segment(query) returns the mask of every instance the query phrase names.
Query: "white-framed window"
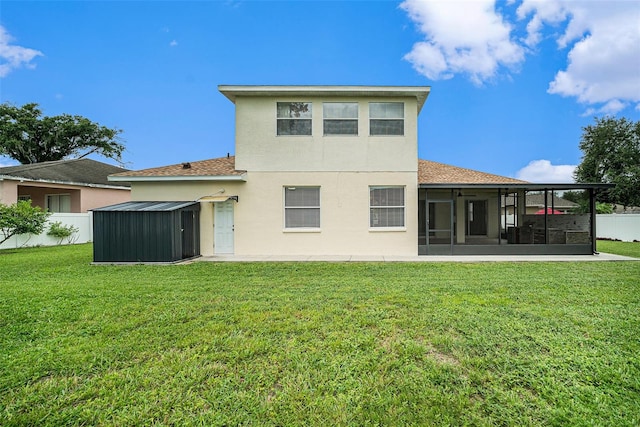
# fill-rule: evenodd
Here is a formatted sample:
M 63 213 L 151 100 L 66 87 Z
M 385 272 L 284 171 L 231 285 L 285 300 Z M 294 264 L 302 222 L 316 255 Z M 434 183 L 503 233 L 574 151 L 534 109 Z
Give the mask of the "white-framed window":
M 50 194 L 45 196 L 45 207 L 49 212 L 60 213 L 67 213 L 71 212 L 71 198 L 70 194 Z
M 277 102 L 277 135 L 283 136 L 290 135 L 312 135 L 312 104 L 309 102 Z
M 369 187 L 370 197 L 370 228 L 392 228 L 405 227 L 405 188 L 402 186 L 376 186 L 374 187 Z
M 32 199 L 30 195 L 18 195 L 18 201 L 31 201 Z
M 288 186 L 284 188 L 284 225 L 285 229 L 320 229 L 320 187 L 311 187 L 307 186 L 299 187 Z
M 323 104 L 323 125 L 324 135 L 358 135 L 358 104 L 355 102 L 328 102 Z
M 400 136 L 404 135 L 404 103 L 400 102 L 373 102 L 369 104 L 370 135 L 374 136 L 383 135 L 391 135 Z

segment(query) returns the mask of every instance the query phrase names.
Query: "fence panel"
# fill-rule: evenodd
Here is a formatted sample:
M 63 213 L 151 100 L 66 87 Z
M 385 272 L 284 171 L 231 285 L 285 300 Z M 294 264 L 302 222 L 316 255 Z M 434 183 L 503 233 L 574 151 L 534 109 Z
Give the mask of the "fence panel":
M 598 238 L 614 239 L 624 241 L 640 241 L 640 214 L 598 214 L 596 217 L 596 233 Z
M 39 235 L 22 235 L 14 236 L 0 245 L 0 249 L 16 248 L 30 246 L 51 246 L 60 244 L 79 243 L 85 243 L 93 241 L 93 232 L 92 213 L 54 213 L 49 217 L 43 233 Z M 65 239 L 61 242 L 57 238 L 47 235 L 50 225 L 55 222 L 60 222 L 66 226 L 75 226 L 79 231 L 72 235 L 70 241 Z

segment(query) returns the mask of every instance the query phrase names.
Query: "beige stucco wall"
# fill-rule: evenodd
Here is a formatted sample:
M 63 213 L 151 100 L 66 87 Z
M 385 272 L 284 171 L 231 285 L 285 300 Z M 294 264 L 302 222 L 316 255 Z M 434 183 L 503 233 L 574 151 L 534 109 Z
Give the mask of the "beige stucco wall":
M 225 195 L 238 195 L 239 200 L 234 209 L 235 234 L 234 238 L 235 254 L 240 255 L 417 255 L 417 175 L 412 172 L 280 172 L 248 172 L 246 182 L 141 182 L 132 184 L 132 200 L 197 200 L 205 195 L 218 194 L 222 188 Z M 321 201 L 321 226 L 319 231 L 284 230 L 284 190 L 285 186 L 319 186 Z M 369 186 L 384 186 L 399 185 L 405 187 L 405 228 L 391 231 L 369 228 Z M 201 213 L 201 253 L 206 256 L 214 253 L 213 225 L 215 221 L 211 202 L 203 202 Z
M 413 172 L 417 170 L 417 102 L 415 98 L 377 98 L 365 97 L 355 98 L 328 97 L 295 97 L 279 98 L 240 96 L 236 100 L 236 169 L 260 172 L 258 171 L 408 171 Z M 369 136 L 369 102 L 405 102 L 405 136 Z M 323 136 L 323 102 L 357 102 L 359 106 L 358 136 Z M 312 136 L 277 136 L 277 102 L 312 102 Z

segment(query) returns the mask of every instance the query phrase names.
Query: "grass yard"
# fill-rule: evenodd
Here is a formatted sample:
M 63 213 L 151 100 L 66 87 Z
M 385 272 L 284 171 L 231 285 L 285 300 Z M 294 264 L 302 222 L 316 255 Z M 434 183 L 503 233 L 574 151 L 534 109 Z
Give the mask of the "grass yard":
M 176 266 L 91 266 L 91 245 L 0 251 L 0 425 L 481 425 L 587 425 L 636 426 L 640 424 L 640 262 L 522 263 L 201 263 Z
M 624 242 L 618 241 L 598 240 L 596 243 L 596 247 L 598 251 L 602 252 L 615 254 L 627 256 L 636 258 L 640 258 L 640 242 Z

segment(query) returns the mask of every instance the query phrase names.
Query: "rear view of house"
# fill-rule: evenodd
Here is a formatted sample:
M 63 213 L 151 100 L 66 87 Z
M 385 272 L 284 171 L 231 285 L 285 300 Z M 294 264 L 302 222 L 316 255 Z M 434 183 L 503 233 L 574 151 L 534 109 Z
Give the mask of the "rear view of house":
M 420 254 L 521 253 L 593 253 L 595 239 L 593 215 L 577 222 L 557 221 L 544 214 L 541 220 L 526 218 L 526 194 L 579 188 L 589 192 L 592 200 L 598 185 L 533 184 L 518 180 L 418 159 L 418 118 L 430 92 L 430 87 L 380 86 L 220 86 L 219 91 L 235 105 L 236 117 L 235 155 L 111 175 L 111 182 L 131 182 L 133 201 L 192 201 L 200 203 L 200 249 L 202 255 L 380 255 L 411 256 Z M 579 244 L 566 239 L 567 231 L 580 232 Z M 538 240 L 521 238 L 529 233 L 538 235 Z M 507 208 L 504 204 L 505 197 L 514 201 Z M 519 236 L 510 240 L 509 233 Z

